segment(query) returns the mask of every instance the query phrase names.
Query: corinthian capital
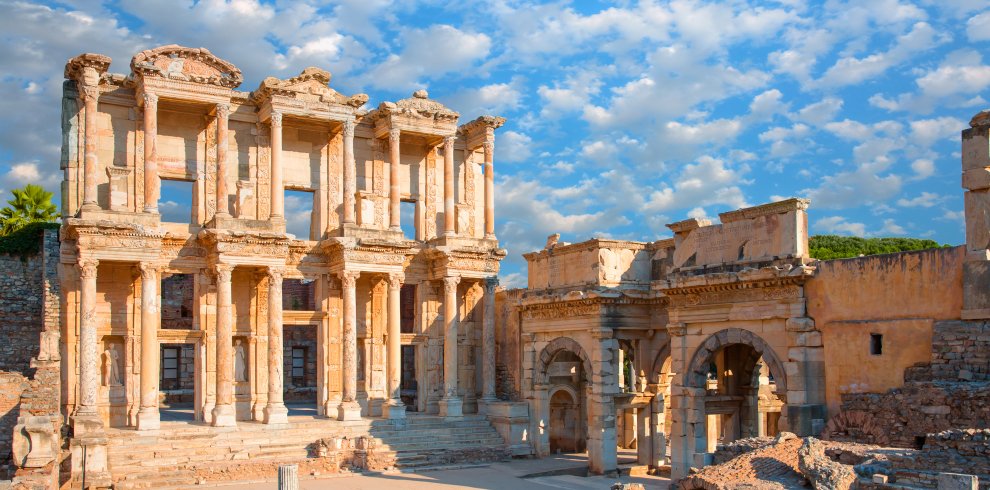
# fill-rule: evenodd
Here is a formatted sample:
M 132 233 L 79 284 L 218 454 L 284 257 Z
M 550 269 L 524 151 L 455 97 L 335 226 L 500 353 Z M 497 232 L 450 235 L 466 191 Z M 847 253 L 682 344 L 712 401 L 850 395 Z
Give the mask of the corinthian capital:
M 97 273 L 97 269 L 99 262 L 97 259 L 85 258 L 83 259 L 79 259 L 77 266 L 79 267 L 80 277 L 83 278 L 95 278 Z
M 153 281 L 157 279 L 158 272 L 160 271 L 160 266 L 151 262 L 142 262 L 138 264 L 142 276 L 142 280 L 147 281 Z
M 396 290 L 401 288 L 403 284 L 405 277 L 403 273 L 399 272 L 400 273 L 389 273 L 387 278 L 388 284 L 389 289 L 394 289 Z
M 234 266 L 230 264 L 216 264 L 214 267 L 214 273 L 216 274 L 218 282 L 230 282 Z
M 355 122 L 349 119 L 344 121 L 343 126 L 343 135 L 346 137 L 353 137 L 355 130 Z
M 156 94 L 148 92 L 143 92 L 142 97 L 143 102 L 144 110 L 149 111 L 156 111 L 158 103 L 158 97 Z
M 400 138 L 401 132 L 399 129 L 395 128 L 389 130 L 389 140 L 390 144 L 396 144 L 398 143 Z
M 344 289 L 352 289 L 356 287 L 356 281 L 360 275 L 360 271 L 341 271 L 338 275 L 341 281 L 341 284 Z
M 461 279 L 459 276 L 447 276 L 442 278 L 445 290 L 445 291 L 449 291 L 456 288 L 459 283 Z
M 283 119 L 283 113 L 275 111 L 271 113 L 271 123 L 272 127 L 282 127 Z
M 484 289 L 486 295 L 494 294 L 496 289 L 499 284 L 498 278 L 494 276 L 492 277 L 485 278 L 483 283 Z
M 230 105 L 226 103 L 218 103 L 216 106 L 216 114 L 218 118 L 226 119 L 229 118 L 230 110 Z
M 282 267 L 273 266 L 269 266 L 266 270 L 267 275 L 270 280 L 280 282 L 282 281 L 285 269 Z

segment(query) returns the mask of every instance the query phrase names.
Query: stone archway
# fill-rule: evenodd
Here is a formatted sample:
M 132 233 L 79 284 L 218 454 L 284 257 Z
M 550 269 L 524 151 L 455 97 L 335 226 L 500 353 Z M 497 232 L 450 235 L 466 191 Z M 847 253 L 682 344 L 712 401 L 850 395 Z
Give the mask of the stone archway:
M 559 448 L 563 451 L 563 447 L 557 445 L 562 441 L 571 441 L 568 446 L 581 451 L 585 450 L 588 437 L 587 431 L 590 424 L 587 419 L 587 394 L 593 374 L 590 358 L 578 342 L 568 337 L 557 337 L 547 344 L 539 353 L 533 373 L 533 383 L 534 395 L 531 406 L 531 421 L 534 425 L 534 448 L 538 456 L 545 456 Z M 567 421 L 563 415 L 577 416 L 577 421 Z M 561 437 L 569 431 L 570 435 Z
M 694 439 L 694 453 L 710 453 L 719 442 L 729 442 L 739 438 L 754 437 L 764 432 L 766 424 L 761 418 L 760 407 L 761 388 L 770 388 L 760 384 L 760 369 L 764 364 L 773 379 L 772 389 L 786 405 L 787 381 L 782 361 L 773 350 L 762 338 L 750 331 L 736 328 L 729 328 L 709 336 L 696 350 L 683 374 L 683 381 L 691 399 L 690 403 L 699 414 L 696 423 L 701 423 L 705 437 Z M 781 414 L 779 424 L 782 429 L 787 427 L 786 415 Z

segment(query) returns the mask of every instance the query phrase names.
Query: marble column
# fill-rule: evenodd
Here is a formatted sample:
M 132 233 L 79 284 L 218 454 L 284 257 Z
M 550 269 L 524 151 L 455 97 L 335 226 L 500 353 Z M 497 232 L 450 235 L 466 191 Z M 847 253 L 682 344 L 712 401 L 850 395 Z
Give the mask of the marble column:
M 84 124 L 84 157 L 83 194 L 82 211 L 94 211 L 100 209 L 98 204 L 97 197 L 98 133 L 97 121 L 98 117 L 98 101 L 100 94 L 99 88 L 95 85 L 81 86 L 81 93 L 85 109 Z
M 443 236 L 453 236 L 456 234 L 455 227 L 455 195 L 454 152 L 454 145 L 456 138 L 452 136 L 449 136 L 444 139 L 444 226 Z
M 157 121 L 158 95 L 144 91 L 143 95 L 144 167 L 144 212 L 157 214 L 160 194 L 160 182 L 157 163 Z
M 389 133 L 390 165 L 390 189 L 389 198 L 390 220 L 390 231 L 396 231 L 401 232 L 400 198 L 399 165 L 401 164 L 400 141 L 400 130 L 392 128 Z
M 216 404 L 212 412 L 214 426 L 236 426 L 236 413 L 234 405 L 233 378 L 232 313 L 231 278 L 234 266 L 227 264 L 216 264 L 215 269 L 217 280 L 216 350 Z
M 443 277 L 444 289 L 444 318 L 445 330 L 443 356 L 444 394 L 439 403 L 440 415 L 446 417 L 459 417 L 463 416 L 462 401 L 458 393 L 458 320 L 457 287 L 461 278 L 457 276 Z
M 217 146 L 216 157 L 217 161 L 216 184 L 216 217 L 230 217 L 229 210 L 227 182 L 228 133 L 229 133 L 228 127 L 230 108 L 229 104 L 222 103 L 216 105 L 217 131 Z
M 283 270 L 278 267 L 268 267 L 268 363 L 268 401 L 264 411 L 264 424 L 287 424 L 288 411 L 283 402 L 283 383 L 284 379 L 283 338 L 282 290 Z
M 498 283 L 497 277 L 489 277 L 484 280 L 484 303 L 482 327 L 482 379 L 483 383 L 482 406 L 497 400 L 496 395 L 496 350 L 495 327 L 495 294 Z
M 343 315 L 342 384 L 342 399 L 338 409 L 338 420 L 360 420 L 361 407 L 357 402 L 357 343 L 356 318 L 356 282 L 360 275 L 360 271 L 343 271 L 338 274 L 342 283 L 343 305 Z
M 271 157 L 270 161 L 271 165 L 271 210 L 270 214 L 272 218 L 279 218 L 284 217 L 284 199 L 283 176 L 282 151 L 282 123 L 283 115 L 279 112 L 272 112 L 270 117 L 271 133 Z
M 353 120 L 346 120 L 343 125 L 343 158 L 344 162 L 343 175 L 343 223 L 347 224 L 351 224 L 355 223 L 356 192 L 356 171 L 354 153 L 354 142 L 355 124 Z
M 160 320 L 160 301 L 158 267 L 154 263 L 143 262 L 139 264 L 142 278 L 141 305 L 140 408 L 137 420 L 137 430 L 155 430 L 160 428 L 159 401 L 159 380 L 160 346 L 158 340 L 158 331 Z
M 401 345 L 400 296 L 402 284 L 404 280 L 404 273 L 390 273 L 388 277 L 387 349 L 387 370 L 388 392 L 389 399 L 385 408 L 385 416 L 390 419 L 404 419 L 406 409 L 401 399 L 400 393 L 401 375 Z
M 78 263 L 80 280 L 80 310 L 79 365 L 80 377 L 76 416 L 97 416 L 97 396 L 100 374 L 99 370 L 100 362 L 99 358 L 96 313 L 96 300 L 98 259 L 79 259 Z
M 493 163 L 493 153 L 494 141 L 488 140 L 483 144 L 484 152 L 484 170 L 485 192 L 485 206 L 484 210 L 485 230 L 485 239 L 495 239 L 494 226 L 494 186 Z

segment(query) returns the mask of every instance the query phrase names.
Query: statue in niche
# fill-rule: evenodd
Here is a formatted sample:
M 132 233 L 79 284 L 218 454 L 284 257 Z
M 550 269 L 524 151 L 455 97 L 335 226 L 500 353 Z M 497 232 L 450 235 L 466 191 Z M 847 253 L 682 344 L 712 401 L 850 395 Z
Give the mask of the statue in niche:
M 246 355 L 245 348 L 240 339 L 235 341 L 234 352 L 234 373 L 236 382 L 243 382 L 247 381 L 246 362 Z
M 116 344 L 109 344 L 103 354 L 103 386 L 123 386 L 122 382 L 119 363 L 120 357 Z

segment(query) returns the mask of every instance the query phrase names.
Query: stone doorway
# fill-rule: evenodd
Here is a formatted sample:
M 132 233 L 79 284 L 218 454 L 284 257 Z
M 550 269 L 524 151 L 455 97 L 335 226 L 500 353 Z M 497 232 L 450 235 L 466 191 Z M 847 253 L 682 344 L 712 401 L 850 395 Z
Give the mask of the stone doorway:
M 317 326 L 312 324 L 284 325 L 283 342 L 283 399 L 291 415 L 317 415 Z
M 406 407 L 406 412 L 413 412 L 418 411 L 418 385 L 416 373 L 416 356 L 417 346 L 413 345 L 401 345 L 401 367 L 400 396 L 402 401 Z
M 551 395 L 549 405 L 549 424 L 550 428 L 549 441 L 551 453 L 577 453 L 586 451 L 586 440 L 585 435 L 581 428 L 580 406 L 573 393 L 565 389 L 559 389 Z
M 159 409 L 161 421 L 180 421 L 191 422 L 195 420 L 195 407 L 197 388 L 196 363 L 196 343 L 162 343 L 160 347 L 159 380 Z

